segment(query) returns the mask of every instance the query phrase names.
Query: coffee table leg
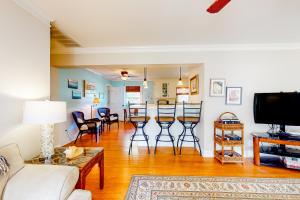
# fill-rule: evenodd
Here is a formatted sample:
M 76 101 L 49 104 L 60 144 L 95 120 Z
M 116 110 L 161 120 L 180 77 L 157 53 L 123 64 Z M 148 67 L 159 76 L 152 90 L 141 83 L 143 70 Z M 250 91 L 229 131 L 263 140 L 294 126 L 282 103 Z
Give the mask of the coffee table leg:
M 85 189 L 85 179 L 86 177 L 81 174 L 83 173 L 80 172 L 78 181 L 76 185 L 76 189 Z
M 98 166 L 99 164 L 100 179 L 100 189 L 103 189 L 104 185 L 104 155 L 102 152 L 102 154 L 99 161 Z

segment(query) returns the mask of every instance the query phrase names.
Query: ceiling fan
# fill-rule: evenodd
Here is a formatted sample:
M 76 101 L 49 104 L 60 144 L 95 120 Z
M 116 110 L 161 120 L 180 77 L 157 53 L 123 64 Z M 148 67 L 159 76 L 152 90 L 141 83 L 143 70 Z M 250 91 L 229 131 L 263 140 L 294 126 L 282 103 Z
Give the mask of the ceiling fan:
M 207 12 L 212 13 L 217 13 L 225 7 L 231 0 L 215 0 L 213 4 L 207 9 Z
M 119 72 L 121 73 L 121 77 L 120 78 L 125 81 L 130 78 L 134 77 L 138 77 L 137 76 L 131 75 L 129 75 L 128 71 L 124 71 L 126 70 Z

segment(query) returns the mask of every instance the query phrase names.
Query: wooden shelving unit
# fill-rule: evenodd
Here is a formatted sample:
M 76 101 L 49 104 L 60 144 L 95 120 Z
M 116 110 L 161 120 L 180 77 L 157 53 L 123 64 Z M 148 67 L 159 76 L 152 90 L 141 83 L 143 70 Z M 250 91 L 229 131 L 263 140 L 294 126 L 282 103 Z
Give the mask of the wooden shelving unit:
M 215 158 L 221 162 L 222 164 L 227 163 L 240 163 L 244 164 L 244 126 L 242 123 L 236 124 L 224 124 L 218 121 L 214 121 L 214 152 Z M 227 140 L 225 136 L 226 132 L 230 131 L 229 135 L 230 134 L 233 134 L 238 135 L 234 133 L 238 131 L 239 131 L 241 139 L 239 140 Z M 236 146 L 241 148 L 241 154 L 235 151 Z M 221 150 L 217 150 L 217 145 L 221 146 Z M 217 130 L 221 130 L 221 134 L 217 134 Z M 226 148 L 230 148 L 230 150 L 224 149 Z

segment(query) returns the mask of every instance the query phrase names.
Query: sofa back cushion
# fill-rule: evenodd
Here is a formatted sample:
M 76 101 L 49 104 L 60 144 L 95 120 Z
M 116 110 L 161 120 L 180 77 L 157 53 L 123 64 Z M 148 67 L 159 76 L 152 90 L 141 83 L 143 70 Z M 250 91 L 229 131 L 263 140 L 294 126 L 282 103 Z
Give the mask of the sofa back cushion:
M 9 170 L 8 175 L 9 179 L 11 177 L 20 170 L 24 167 L 24 162 L 23 158 L 22 158 L 17 144 L 10 144 L 0 148 L 0 155 L 4 156 L 6 159 L 9 165 Z

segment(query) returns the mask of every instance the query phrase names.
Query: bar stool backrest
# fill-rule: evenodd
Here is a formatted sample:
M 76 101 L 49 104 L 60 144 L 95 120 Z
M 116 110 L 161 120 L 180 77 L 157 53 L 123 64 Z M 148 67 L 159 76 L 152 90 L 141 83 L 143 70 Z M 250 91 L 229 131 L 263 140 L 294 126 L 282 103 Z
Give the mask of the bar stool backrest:
M 160 105 L 166 104 L 169 104 L 169 100 L 165 99 L 158 99 L 160 100 L 156 101 L 160 103 Z
M 186 122 L 191 122 L 191 119 L 193 119 L 192 122 L 196 124 L 199 123 L 201 115 L 202 105 L 203 101 L 199 102 L 201 103 L 189 103 L 183 102 L 183 121 Z
M 144 122 L 148 121 L 147 120 L 147 101 L 144 103 L 132 103 L 128 102 L 129 118 L 130 122 L 133 117 L 139 117 L 144 119 Z
M 160 118 L 163 117 L 168 117 L 173 119 L 173 121 L 175 121 L 176 107 L 176 102 L 173 104 L 165 104 L 165 103 L 160 101 L 159 99 L 157 102 L 157 113 L 158 121 L 160 121 Z

